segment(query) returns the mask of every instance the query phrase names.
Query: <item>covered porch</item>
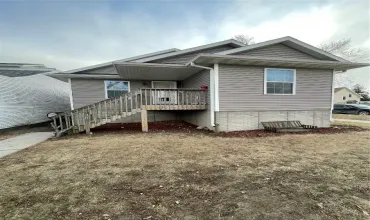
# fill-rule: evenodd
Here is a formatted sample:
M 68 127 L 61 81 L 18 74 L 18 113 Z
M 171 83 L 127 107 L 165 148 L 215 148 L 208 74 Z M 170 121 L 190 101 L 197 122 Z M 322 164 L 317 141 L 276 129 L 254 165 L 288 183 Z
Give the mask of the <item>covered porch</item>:
M 67 132 L 71 132 L 75 133 L 85 131 L 90 134 L 90 129 L 110 123 L 124 123 L 141 122 L 142 126 L 142 131 L 148 131 L 148 122 L 166 120 L 183 120 L 192 124 L 209 127 L 210 111 L 208 107 L 210 102 L 208 85 L 209 85 L 210 72 L 203 68 L 184 65 L 141 63 L 126 63 L 113 63 L 113 65 L 104 69 L 99 69 L 93 74 L 87 74 L 83 73 L 77 74 L 60 74 L 56 77 L 67 77 L 71 86 L 71 111 L 57 114 L 53 119 L 57 136 Z
M 202 110 L 206 109 L 208 88 L 208 81 L 203 84 L 195 83 L 185 83 L 183 81 L 204 69 L 197 67 L 173 64 L 134 63 L 121 62 L 113 63 L 118 75 L 125 80 L 145 80 L 150 81 L 150 87 L 140 87 L 137 96 L 139 100 L 141 109 L 146 110 Z
M 142 84 L 134 94 L 137 99 L 140 111 L 140 117 L 143 131 L 148 131 L 148 116 L 157 112 L 175 111 L 174 114 L 179 115 L 195 115 L 200 114 L 201 111 L 208 111 L 209 99 L 209 92 L 208 87 L 209 83 L 209 71 L 205 74 L 208 78 L 205 80 L 192 79 L 197 77 L 200 72 L 204 71 L 204 68 L 196 67 L 187 65 L 169 64 L 121 62 L 114 62 L 113 65 L 120 78 L 131 81 L 138 80 L 147 82 L 146 84 Z M 189 110 L 195 112 L 190 114 Z

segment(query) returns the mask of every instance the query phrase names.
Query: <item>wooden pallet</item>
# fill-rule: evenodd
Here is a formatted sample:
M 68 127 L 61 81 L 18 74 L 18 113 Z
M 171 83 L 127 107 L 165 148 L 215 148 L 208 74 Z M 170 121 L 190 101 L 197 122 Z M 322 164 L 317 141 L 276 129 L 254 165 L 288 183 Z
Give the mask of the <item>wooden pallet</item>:
M 299 121 L 273 121 L 271 122 L 261 122 L 265 130 L 275 132 L 304 132 L 312 130 L 317 128 L 317 126 L 309 125 L 304 125 Z

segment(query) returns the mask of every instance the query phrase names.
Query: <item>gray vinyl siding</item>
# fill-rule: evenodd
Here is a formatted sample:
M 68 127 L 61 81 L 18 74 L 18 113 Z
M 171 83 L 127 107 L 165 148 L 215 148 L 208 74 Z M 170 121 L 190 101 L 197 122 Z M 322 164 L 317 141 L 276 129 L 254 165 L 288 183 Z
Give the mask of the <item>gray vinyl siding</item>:
M 183 80 L 182 84 L 183 88 L 199 88 L 199 89 L 204 85 L 209 87 L 210 83 L 210 75 L 209 70 L 203 70 Z M 207 105 L 209 102 L 209 91 L 208 89 L 207 96 Z
M 260 67 L 229 65 L 219 65 L 219 101 L 220 111 L 234 111 L 287 110 L 331 109 L 332 75 L 333 70 L 325 69 L 296 69 L 296 95 L 264 95 L 264 68 Z
M 233 54 L 234 55 L 256 56 L 264 57 L 283 58 L 297 59 L 314 60 L 319 60 L 319 59 L 310 55 L 292 48 L 282 44 L 277 44 L 269 46 L 268 46 L 261 48 L 256 49 Z
M 188 63 L 188 62 L 199 54 L 202 53 L 216 53 L 228 50 L 235 49 L 234 47 L 227 45 L 217 47 L 203 50 L 202 50 L 191 53 L 185 54 L 167 58 L 151 61 L 149 62 L 154 63 L 158 63 L 177 64 L 183 64 Z
M 105 75 L 118 75 L 116 70 L 114 66 L 112 65 L 110 65 L 110 66 L 98 68 L 96 69 L 84 71 L 77 73 L 80 74 L 96 74 L 100 75 L 98 74 Z
M 186 121 L 186 122 L 200 126 L 205 126 L 209 128 L 209 129 L 213 129 L 211 124 L 210 117 L 211 111 L 210 113 L 210 109 L 208 106 L 207 110 L 197 111 L 187 111 L 181 112 L 182 114 L 182 120 Z M 191 76 L 184 80 L 183 79 L 182 86 L 184 88 L 200 88 L 204 85 L 209 87 L 210 85 L 210 74 L 209 70 L 204 70 L 202 71 L 197 73 Z M 210 96 L 209 91 L 208 89 L 207 96 L 207 104 L 209 107 L 210 101 Z
M 78 108 L 101 101 L 105 99 L 105 89 L 104 80 L 100 79 L 71 79 L 71 84 L 73 100 L 73 104 L 74 108 Z M 141 88 L 151 88 L 151 81 L 130 81 L 130 91 L 132 92 L 136 91 Z M 123 82 L 127 80 L 121 79 L 116 79 Z

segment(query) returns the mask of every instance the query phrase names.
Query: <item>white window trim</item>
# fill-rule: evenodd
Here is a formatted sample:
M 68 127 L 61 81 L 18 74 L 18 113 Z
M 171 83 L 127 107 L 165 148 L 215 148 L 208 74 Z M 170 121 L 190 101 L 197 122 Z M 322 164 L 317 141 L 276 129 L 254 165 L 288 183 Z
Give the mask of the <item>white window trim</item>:
M 108 99 L 107 89 L 106 84 L 107 81 L 112 81 L 127 82 L 128 84 L 128 92 L 132 91 L 131 90 L 130 85 L 130 81 L 115 80 L 104 80 L 104 87 L 105 95 L 105 99 Z
M 151 88 L 154 88 L 153 85 L 155 82 L 171 82 L 175 85 L 175 89 L 177 89 L 177 81 L 167 81 L 163 80 L 161 81 L 152 81 L 151 84 Z M 168 88 L 163 88 L 166 89 L 170 89 Z
M 290 96 L 292 95 L 296 95 L 296 69 L 279 68 L 264 68 L 264 95 L 286 95 Z M 267 70 L 269 70 L 269 69 L 286 70 L 292 70 L 293 72 L 293 93 L 291 94 L 268 94 L 267 91 Z

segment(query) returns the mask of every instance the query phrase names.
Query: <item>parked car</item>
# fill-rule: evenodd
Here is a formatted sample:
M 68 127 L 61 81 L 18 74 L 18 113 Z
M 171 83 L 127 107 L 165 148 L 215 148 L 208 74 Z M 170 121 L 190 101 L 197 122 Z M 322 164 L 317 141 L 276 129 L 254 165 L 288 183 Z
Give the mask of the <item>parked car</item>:
M 366 115 L 370 115 L 370 106 L 361 104 L 335 104 L 332 112 L 334 113 L 332 114 L 349 114 Z

